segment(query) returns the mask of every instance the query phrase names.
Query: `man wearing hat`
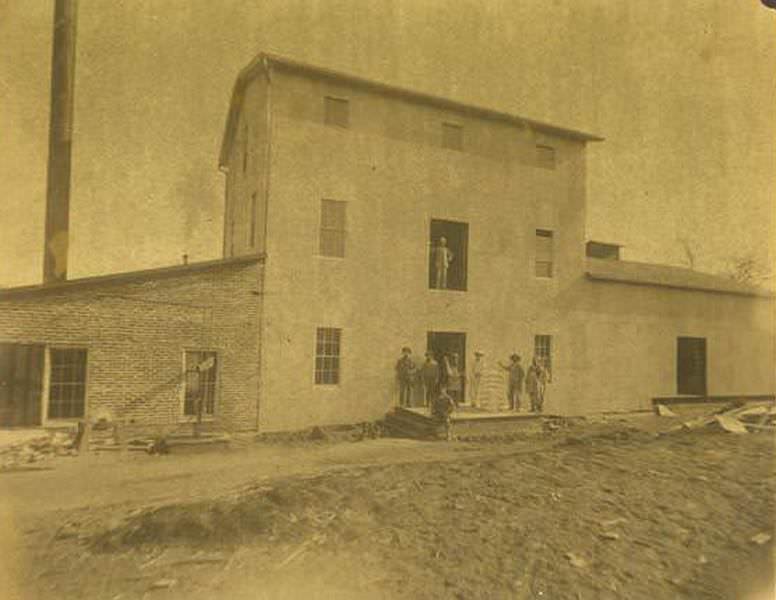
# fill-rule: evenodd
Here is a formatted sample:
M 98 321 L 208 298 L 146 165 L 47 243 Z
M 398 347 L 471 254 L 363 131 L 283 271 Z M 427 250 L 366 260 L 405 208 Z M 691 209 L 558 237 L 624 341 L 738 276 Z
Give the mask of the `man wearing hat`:
M 472 368 L 470 382 L 470 394 L 472 406 L 478 406 L 478 401 L 481 381 L 485 368 L 484 360 L 483 359 L 484 354 L 481 350 L 474 351 L 475 360 Z
M 425 361 L 420 368 L 420 372 L 424 390 L 424 405 L 430 408 L 434 399 L 438 388 L 440 376 L 440 369 L 438 364 L 434 359 L 434 353 L 428 350 L 425 354 Z
M 509 379 L 507 391 L 507 397 L 510 410 L 516 411 L 520 411 L 520 395 L 522 391 L 525 373 L 520 363 L 520 357 L 517 353 L 510 355 L 510 365 L 505 365 L 500 362 L 498 363 L 500 367 L 509 372 Z
M 412 386 L 416 376 L 416 366 L 411 357 L 411 349 L 406 346 L 402 348 L 402 357 L 397 361 L 396 370 L 399 387 L 399 405 L 405 407 L 411 406 L 412 396 Z

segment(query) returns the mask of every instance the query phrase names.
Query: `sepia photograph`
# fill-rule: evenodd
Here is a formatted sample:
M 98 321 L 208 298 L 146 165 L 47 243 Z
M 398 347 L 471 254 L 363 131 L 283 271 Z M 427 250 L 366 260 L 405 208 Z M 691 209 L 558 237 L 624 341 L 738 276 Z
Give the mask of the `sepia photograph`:
M 776 600 L 776 0 L 0 0 L 0 519 L 0 600 Z

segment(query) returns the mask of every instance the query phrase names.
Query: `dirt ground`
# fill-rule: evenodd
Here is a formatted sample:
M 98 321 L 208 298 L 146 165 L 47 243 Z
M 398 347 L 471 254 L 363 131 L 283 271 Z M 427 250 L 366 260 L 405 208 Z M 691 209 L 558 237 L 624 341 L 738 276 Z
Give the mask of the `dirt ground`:
M 0 474 L 0 513 L 3 535 L 0 567 L 0 598 L 150 599 L 481 598 L 540 599 L 676 598 L 773 599 L 773 539 L 776 480 L 773 436 L 701 431 L 656 438 L 652 423 L 617 420 L 509 442 L 471 443 L 435 443 L 385 439 L 355 443 L 255 446 L 231 452 L 184 456 L 63 459 L 50 464 L 52 469 Z

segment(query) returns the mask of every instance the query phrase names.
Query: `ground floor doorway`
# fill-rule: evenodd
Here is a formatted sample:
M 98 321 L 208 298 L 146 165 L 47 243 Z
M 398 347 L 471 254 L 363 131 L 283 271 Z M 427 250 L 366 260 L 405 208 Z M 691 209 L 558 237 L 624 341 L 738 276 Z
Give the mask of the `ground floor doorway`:
M 680 337 L 677 340 L 677 394 L 706 396 L 707 392 L 706 338 Z
M 447 386 L 448 391 L 457 403 L 463 403 L 466 399 L 465 391 L 466 357 L 466 334 L 461 332 L 437 332 L 429 331 L 427 335 L 427 351 L 432 352 L 440 368 L 440 381 Z
M 39 345 L 0 343 L 0 427 L 20 427 L 41 425 L 42 389 L 44 361 L 44 347 Z

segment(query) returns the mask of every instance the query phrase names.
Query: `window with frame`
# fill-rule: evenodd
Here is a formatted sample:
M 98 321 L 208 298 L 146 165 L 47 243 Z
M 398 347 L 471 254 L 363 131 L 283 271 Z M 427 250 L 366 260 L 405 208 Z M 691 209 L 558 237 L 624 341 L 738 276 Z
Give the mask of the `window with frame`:
M 340 381 L 341 332 L 341 329 L 335 328 L 318 328 L 316 336 L 315 379 L 315 384 L 322 385 L 338 385 Z
M 349 99 L 326 96 L 324 99 L 324 121 L 326 125 L 334 126 L 344 128 L 349 128 L 350 122 L 350 104 Z
M 322 199 L 321 204 L 320 233 L 319 240 L 319 255 L 324 256 L 337 257 L 341 258 L 345 256 L 346 222 L 346 202 L 327 199 Z
M 442 147 L 459 151 L 463 149 L 463 126 L 459 124 L 444 122 L 442 125 Z
M 611 260 L 620 260 L 620 246 L 616 244 L 604 243 L 602 242 L 588 241 L 586 245 L 586 255 L 590 257 Z
M 467 291 L 467 273 L 468 223 L 433 219 L 430 224 L 429 255 L 429 289 L 444 289 L 460 291 Z
M 257 193 L 253 192 L 251 196 L 251 200 L 250 231 L 250 238 L 249 242 L 251 247 L 255 247 L 256 243 L 256 222 L 257 214 L 256 216 L 257 200 Z
M 185 355 L 184 376 L 185 385 L 184 398 L 184 416 L 213 416 L 215 411 L 216 397 L 217 372 L 218 362 L 216 352 L 210 351 L 186 351 Z
M 552 347 L 552 336 L 548 335 L 535 335 L 534 346 L 534 355 L 540 362 L 547 372 L 548 377 L 548 381 L 552 381 L 552 357 L 551 353 Z
M 537 145 L 535 149 L 536 153 L 536 160 L 539 167 L 550 169 L 554 169 L 556 166 L 556 151 L 554 147 L 546 145 Z
M 242 170 L 244 174 L 247 170 L 248 164 L 248 155 L 249 151 L 248 146 L 248 128 L 244 127 L 243 131 L 242 150 Z
M 553 246 L 554 236 L 552 231 L 548 230 L 536 229 L 536 236 L 535 259 L 535 276 L 543 278 L 552 278 L 554 274 L 554 250 Z
M 83 349 L 67 348 L 69 349 L 52 348 L 50 352 L 49 400 L 48 418 L 82 418 L 85 413 L 85 401 L 86 381 L 87 351 Z

